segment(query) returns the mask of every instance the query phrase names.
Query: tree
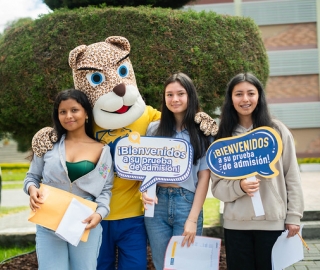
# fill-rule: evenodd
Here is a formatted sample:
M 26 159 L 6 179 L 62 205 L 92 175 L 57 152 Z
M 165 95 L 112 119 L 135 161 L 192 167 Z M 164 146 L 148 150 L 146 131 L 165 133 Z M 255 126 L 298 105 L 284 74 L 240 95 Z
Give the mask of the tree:
M 58 0 L 42 0 L 46 5 L 53 10 L 60 8 L 65 8 L 72 9 L 82 7 L 86 7 L 90 5 L 100 5 L 104 4 L 107 6 L 123 7 L 126 6 L 133 6 L 135 7 L 145 5 L 153 7 L 171 8 L 175 9 L 180 8 L 191 1 L 189 0 L 62 0 L 64 1 Z
M 0 37 L 7 31 L 10 29 L 15 27 L 19 27 L 29 23 L 32 22 L 32 18 L 28 17 L 24 17 L 26 18 L 22 18 L 15 20 L 7 22 L 5 26 L 4 33 L 0 33 Z
M 219 15 L 213 12 L 199 12 L 146 7 L 104 8 L 87 7 L 73 10 L 61 9 L 55 11 L 20 27 L 9 29 L 0 40 L 0 132 L 9 132 L 21 147 L 30 146 L 32 137 L 40 128 L 51 125 L 51 114 L 54 98 L 59 91 L 73 87 L 72 71 L 68 64 L 69 51 L 82 44 L 87 45 L 105 40 L 108 36 L 122 36 L 127 38 L 131 44 L 130 59 L 133 65 L 138 87 L 147 104 L 160 109 L 163 84 L 166 78 L 174 72 L 179 71 L 188 74 L 196 85 L 203 110 L 213 116 L 216 108 L 221 106 L 227 82 L 237 73 L 251 71 L 265 84 L 269 74 L 268 58 L 258 27 L 251 18 Z

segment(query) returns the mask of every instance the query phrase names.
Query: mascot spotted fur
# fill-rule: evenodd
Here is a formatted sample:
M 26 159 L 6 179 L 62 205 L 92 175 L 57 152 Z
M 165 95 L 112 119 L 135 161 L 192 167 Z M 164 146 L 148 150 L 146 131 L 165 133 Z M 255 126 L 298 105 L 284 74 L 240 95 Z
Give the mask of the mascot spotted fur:
M 160 119 L 160 112 L 145 104 L 138 89 L 132 65 L 129 58 L 130 45 L 126 37 L 112 36 L 107 38 L 105 42 L 100 42 L 89 45 L 81 45 L 72 50 L 69 55 L 69 64 L 72 69 L 75 88 L 85 92 L 92 106 L 95 123 L 94 130 L 96 139 L 110 146 L 112 152 L 117 141 L 133 132 L 138 132 L 141 136 L 145 135 L 149 124 Z M 147 238 L 144 225 L 143 210 L 139 189 L 141 182 L 137 181 L 122 179 L 115 174 L 109 216 L 101 222 L 103 229 L 103 238 L 99 256 L 97 269 L 115 269 L 116 247 L 118 251 L 118 269 L 147 269 Z M 35 135 L 32 141 L 32 147 L 35 154 L 40 156 L 52 148 L 52 141 L 57 140 L 51 128 L 44 128 Z M 195 120 L 206 135 L 214 135 L 218 129 L 214 120 L 204 113 L 198 113 Z

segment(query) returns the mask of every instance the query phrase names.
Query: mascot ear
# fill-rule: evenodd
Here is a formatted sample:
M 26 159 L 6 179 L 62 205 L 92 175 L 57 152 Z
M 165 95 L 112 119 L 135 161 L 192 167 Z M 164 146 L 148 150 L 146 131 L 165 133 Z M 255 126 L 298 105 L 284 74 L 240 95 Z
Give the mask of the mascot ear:
M 69 65 L 73 70 L 77 69 L 76 62 L 77 64 L 77 59 L 79 56 L 79 54 L 82 54 L 85 50 L 86 52 L 87 46 L 85 45 L 81 45 L 72 50 L 69 54 Z
M 115 46 L 119 48 L 124 51 L 127 51 L 129 54 L 131 47 L 130 49 L 130 44 L 128 40 L 126 38 L 119 36 L 109 36 L 105 41 L 105 42 Z

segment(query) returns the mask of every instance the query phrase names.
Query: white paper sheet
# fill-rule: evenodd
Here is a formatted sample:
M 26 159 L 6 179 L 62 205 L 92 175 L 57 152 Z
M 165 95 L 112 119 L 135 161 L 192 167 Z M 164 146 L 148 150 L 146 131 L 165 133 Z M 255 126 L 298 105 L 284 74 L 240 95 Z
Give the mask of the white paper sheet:
M 190 247 L 185 246 L 181 248 L 181 244 L 185 236 L 173 236 L 170 241 L 167 247 L 165 258 L 164 266 L 164 270 L 193 270 L 198 269 L 215 270 L 219 270 L 219 264 L 221 243 L 221 239 L 208 237 L 196 236 L 195 241 Z
M 154 217 L 154 212 L 155 204 L 149 205 L 151 204 L 147 204 L 147 210 L 145 210 L 145 217 Z M 147 191 L 147 193 L 148 197 L 155 199 L 156 197 L 156 184 L 151 185 Z
M 303 259 L 304 258 L 303 245 L 302 241 L 298 235 L 296 235 L 293 237 L 287 238 L 288 233 L 288 229 L 279 236 L 276 242 L 273 247 L 272 252 L 272 269 L 275 270 L 281 270 Z M 301 225 L 300 230 L 300 234 L 301 236 L 302 227 Z
M 252 197 L 251 198 L 252 201 L 255 214 L 255 216 L 260 216 L 265 215 L 265 214 L 261 198 L 259 190 L 253 193 L 254 196 Z M 248 177 L 247 180 L 250 181 L 256 181 L 256 177 L 254 176 L 252 177 Z
M 81 238 L 87 224 L 81 222 L 89 217 L 94 211 L 88 207 L 77 200 L 77 199 L 73 198 L 70 203 L 57 229 L 55 233 L 61 238 L 73 245 L 77 246 Z

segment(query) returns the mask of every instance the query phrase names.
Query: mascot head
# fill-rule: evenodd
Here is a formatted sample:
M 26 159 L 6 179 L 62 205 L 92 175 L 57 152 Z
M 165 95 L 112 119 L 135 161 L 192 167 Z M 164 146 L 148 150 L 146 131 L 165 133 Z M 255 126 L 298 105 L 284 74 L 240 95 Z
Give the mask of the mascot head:
M 137 87 L 133 68 L 129 58 L 130 48 L 130 43 L 126 38 L 117 36 L 110 36 L 104 42 L 100 42 L 89 45 L 81 45 L 72 50 L 69 55 L 69 64 L 73 71 L 73 76 L 75 88 L 84 92 L 88 97 L 93 109 L 94 120 L 99 127 L 106 129 L 116 129 L 127 126 L 137 120 L 143 113 L 146 106 Z

